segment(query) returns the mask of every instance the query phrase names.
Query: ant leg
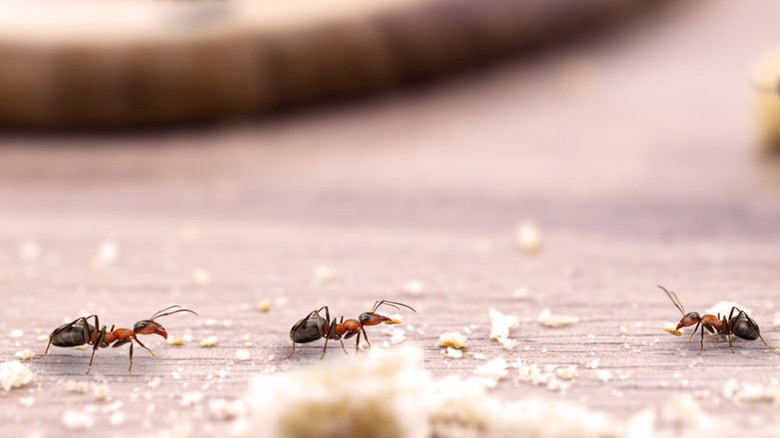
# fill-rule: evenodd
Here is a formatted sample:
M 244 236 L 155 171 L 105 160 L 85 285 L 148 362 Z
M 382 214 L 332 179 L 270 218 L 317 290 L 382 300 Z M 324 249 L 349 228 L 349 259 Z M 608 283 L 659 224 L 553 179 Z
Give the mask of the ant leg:
M 701 348 L 699 353 L 700 355 L 703 351 L 703 347 L 704 331 L 705 331 L 703 327 L 701 330 Z M 697 327 L 698 329 L 698 324 Z
M 93 348 L 93 350 L 89 364 L 88 369 L 85 374 L 89 374 L 91 370 L 91 366 L 92 366 L 95 353 L 98 349 L 102 343 L 106 333 L 106 328 L 107 327 L 103 326 L 97 336 Z
M 132 376 L 133 355 L 133 345 L 132 341 L 130 341 L 129 358 L 129 365 L 128 374 Z
M 699 328 L 700 322 L 698 322 L 696 326 L 689 339 L 688 343 L 690 344 L 692 340 L 693 335 L 695 335 L 695 334 Z M 703 329 L 702 330 L 703 332 Z
M 734 353 L 732 342 L 731 329 L 728 324 L 728 319 L 727 321 L 725 314 L 721 322 L 722 324 L 722 331 L 726 333 L 725 334 L 728 340 L 730 349 L 732 353 L 733 355 Z M 733 308 L 732 311 L 733 313 Z
M 154 357 L 156 357 L 156 355 L 139 340 L 134 336 L 132 338 L 128 338 L 129 341 L 131 339 L 138 343 L 141 347 L 145 349 Z
M 371 349 L 371 345 L 366 333 L 364 327 L 361 326 L 360 328 L 363 334 L 364 339 L 368 346 L 369 352 Z
M 326 338 L 322 353 L 320 360 L 324 359 L 329 338 L 326 335 L 325 340 Z
M 345 354 L 349 355 L 348 354 L 348 352 L 347 352 L 342 339 L 339 339 L 343 350 Z

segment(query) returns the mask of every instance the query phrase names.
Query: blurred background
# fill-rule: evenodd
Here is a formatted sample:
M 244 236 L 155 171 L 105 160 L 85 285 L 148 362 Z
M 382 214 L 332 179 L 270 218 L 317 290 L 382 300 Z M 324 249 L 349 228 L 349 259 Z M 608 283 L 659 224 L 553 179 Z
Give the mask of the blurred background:
M 471 324 L 485 329 L 490 306 L 518 315 L 534 352 L 539 308 L 550 307 L 581 317 L 580 335 L 608 333 L 625 324 L 642 340 L 651 336 L 631 324 L 657 325 L 680 317 L 664 295 L 651 290 L 659 283 L 676 290 L 684 304 L 699 311 L 722 299 L 746 299 L 772 340 L 780 241 L 780 170 L 763 139 L 756 97 L 778 100 L 771 81 L 755 86 L 760 60 L 779 47 L 778 2 L 596 0 L 580 1 L 441 0 L 322 3 L 302 0 L 283 5 L 255 2 L 7 2 L 0 4 L 0 281 L 6 303 L 0 310 L 0 333 L 25 330 L 0 350 L 7 361 L 19 348 L 44 349 L 36 339 L 69 318 L 96 313 L 110 325 L 127 326 L 174 302 L 199 311 L 201 320 L 171 315 L 165 327 L 172 332 L 220 336 L 219 348 L 206 350 L 194 344 L 175 350 L 159 341 L 146 343 L 163 358 L 135 360 L 138 375 L 167 376 L 188 359 L 183 381 L 197 383 L 216 373 L 251 334 L 253 361 L 276 364 L 289 352 L 288 327 L 311 310 L 328 304 L 335 313 L 354 317 L 377 299 L 394 299 L 418 308 L 408 321 L 426 332 L 417 337 L 437 375 L 454 370 L 438 363 L 437 334 Z M 55 382 L 84 372 L 86 352 L 59 351 L 32 366 L 46 395 L 36 395 L 36 407 L 51 406 L 49 414 L 16 403 L 0 417 L 19 429 L 48 430 L 72 397 Z M 209 424 L 191 433 L 212 433 L 220 427 L 177 404 L 181 382 L 164 381 L 152 394 L 175 394 L 157 403 L 175 412 L 166 418 L 145 416 L 141 428 L 158 431 L 190 417 Z M 593 397 L 588 386 L 570 393 L 593 406 L 621 412 L 666 397 L 640 385 L 632 399 Z M 113 380 L 125 375 L 126 354 L 108 350 L 99 352 L 94 369 Z M 203 389 L 205 394 L 239 394 L 254 369 L 236 367 L 220 388 Z M 544 345 L 566 362 L 583 352 L 560 337 Z M 131 381 L 112 380 L 117 398 L 125 401 L 128 414 L 147 408 L 118 394 L 134 390 Z M 538 243 L 518 245 L 517 225 L 531 224 Z M 484 333 L 473 335 L 474 350 L 496 348 Z M 719 395 L 721 381 L 706 380 L 699 385 Z M 758 407 L 759 422 L 771 422 L 770 407 Z M 636 363 L 635 356 L 615 359 L 615 366 Z M 270 312 L 257 312 L 256 303 L 272 302 Z M 512 299 L 517 290 L 525 290 L 531 301 Z M 685 341 L 668 336 L 672 349 Z M 313 346 L 300 354 L 318 356 Z M 96 414 L 96 427 L 109 424 Z M 604 348 L 622 351 L 622 342 Z M 654 376 L 649 367 L 636 375 Z

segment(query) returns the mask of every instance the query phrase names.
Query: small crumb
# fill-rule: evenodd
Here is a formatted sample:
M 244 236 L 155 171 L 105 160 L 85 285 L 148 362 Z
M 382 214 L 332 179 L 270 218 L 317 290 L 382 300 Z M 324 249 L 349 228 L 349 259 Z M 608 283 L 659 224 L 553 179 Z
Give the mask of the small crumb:
M 211 336 L 205 339 L 204 339 L 200 342 L 200 346 L 203 347 L 213 347 L 218 343 L 218 339 L 217 336 Z
M 398 289 L 403 292 L 409 295 L 414 296 L 419 296 L 424 290 L 424 283 L 419 280 L 412 280 L 404 283 L 399 286 Z
M 86 393 L 88 388 L 87 383 L 83 382 L 78 382 L 73 380 L 69 380 L 62 383 L 66 392 L 73 392 Z
M 459 349 L 466 348 L 468 343 L 468 340 L 466 336 L 456 332 L 447 332 L 440 335 L 438 342 L 439 346 L 446 347 L 450 347 Z
M 40 246 L 37 242 L 32 240 L 28 240 L 21 243 L 18 249 L 18 254 L 20 259 L 25 262 L 34 262 L 39 256 L 41 251 Z
M 622 326 L 620 326 L 620 334 L 622 335 L 626 335 L 628 333 L 628 329 L 626 327 Z
M 496 383 L 508 375 L 508 369 L 507 371 L 508 364 L 504 358 L 499 357 L 488 362 L 476 368 L 474 372 L 478 376 L 490 378 Z
M 49 340 L 49 336 L 47 335 L 40 335 L 37 337 L 37 341 L 40 342 L 48 342 Z
M 158 387 L 160 383 L 160 379 L 158 377 L 152 378 L 147 377 L 146 380 L 147 385 L 152 388 L 156 388 Z
M 242 340 L 246 342 L 250 341 L 251 337 L 249 333 L 246 333 L 242 336 Z
M 335 276 L 334 272 L 330 268 L 326 266 L 321 265 L 314 268 L 313 275 L 313 280 L 317 283 L 321 284 L 329 282 L 333 280 Z
M 672 334 L 676 336 L 681 336 L 682 334 L 680 331 L 676 330 L 676 328 L 677 324 L 666 322 L 664 323 L 663 324 L 663 330 Z
M 241 361 L 245 361 L 249 359 L 250 354 L 248 350 L 245 350 L 241 349 L 236 351 L 235 356 L 237 360 Z
M 624 343 L 623 348 L 624 346 L 624 349 L 628 350 L 630 349 L 630 345 L 628 343 Z
M 0 364 L 0 383 L 5 391 L 26 385 L 33 379 L 34 375 L 29 368 L 18 361 L 10 361 Z
M 506 315 L 492 308 L 489 311 L 489 316 L 491 323 L 490 339 L 494 339 L 500 343 L 504 349 L 510 350 L 514 348 L 518 345 L 518 341 L 509 338 L 510 330 L 518 325 L 518 317 L 511 315 Z
M 192 272 L 192 278 L 195 283 L 201 286 L 207 285 L 211 282 L 212 278 L 211 274 L 209 272 L 202 269 L 197 269 Z
M 186 393 L 182 394 L 181 406 L 188 407 L 193 406 L 199 403 L 204 397 L 203 393 L 197 392 Z
M 404 341 L 405 339 L 405 335 L 403 330 L 397 329 L 393 329 L 391 333 L 391 336 L 390 343 L 394 345 L 398 344 Z
M 572 316 L 553 314 L 551 310 L 545 308 L 540 314 L 538 318 L 539 322 L 548 327 L 557 328 L 565 327 L 578 322 L 579 318 Z
M 22 397 L 20 398 L 19 399 L 19 403 L 23 406 L 27 407 L 31 407 L 34 403 L 34 398 L 32 397 Z
M 75 350 L 85 350 L 87 349 L 87 345 L 86 344 L 84 345 L 80 345 L 75 347 L 71 347 Z
M 462 350 L 451 347 L 447 347 L 444 351 L 444 356 L 457 359 L 462 357 L 464 355 L 463 354 Z
M 384 315 L 391 320 L 385 322 L 385 324 L 390 325 L 399 324 L 403 323 L 404 320 L 404 316 L 400 314 L 392 314 L 388 315 Z
M 202 321 L 202 324 L 207 327 L 214 327 L 217 325 L 217 321 L 214 319 L 206 319 Z
M 584 365 L 585 368 L 594 369 L 598 368 L 600 364 L 600 360 L 599 358 L 595 358 L 590 362 L 588 364 Z
M 564 368 L 558 368 L 554 371 L 559 378 L 570 380 L 574 380 L 577 374 L 577 368 L 574 364 Z
M 186 333 L 188 334 L 183 335 L 182 338 L 184 342 L 188 343 L 193 341 L 193 337 L 192 334 Z
M 486 360 L 487 358 L 485 354 L 481 353 L 470 353 L 471 357 L 478 360 Z
M 122 412 L 113 412 L 109 417 L 109 423 L 113 426 L 121 426 L 125 421 L 125 414 Z
M 238 400 L 230 401 L 217 399 L 209 401 L 209 410 L 213 418 L 220 420 L 230 420 L 235 418 L 242 417 L 246 414 L 246 406 L 242 400 Z
M 66 428 L 74 430 L 87 430 L 91 429 L 94 425 L 94 421 L 93 417 L 84 412 L 70 411 L 65 411 L 62 418 L 62 421 Z
M 15 354 L 16 357 L 22 360 L 30 360 L 35 358 L 36 356 L 34 352 L 30 350 L 25 350 L 17 352 Z
M 167 340 L 168 345 L 181 345 L 183 344 L 183 340 L 181 337 L 170 335 Z
M 253 346 L 252 342 L 248 341 L 246 341 L 245 340 L 244 345 L 247 348 L 251 348 Z
M 93 384 L 93 395 L 95 399 L 101 401 L 110 400 L 111 396 L 110 395 L 110 387 L 106 384 Z
M 261 312 L 268 312 L 271 308 L 271 302 L 268 298 L 263 300 L 259 301 L 256 306 L 257 310 Z
M 9 335 L 12 338 L 19 338 L 23 336 L 24 334 L 23 330 L 19 329 L 15 329 L 11 331 Z
M 517 300 L 523 300 L 529 298 L 529 290 L 526 288 L 521 288 L 512 292 L 510 295 L 511 298 Z
M 532 223 L 528 222 L 524 222 L 517 226 L 515 232 L 515 238 L 521 250 L 527 254 L 534 254 L 538 252 L 541 246 L 541 239 L 540 234 L 536 226 Z
M 605 383 L 607 383 L 611 380 L 613 376 L 611 372 L 607 370 L 596 370 L 596 375 L 598 379 Z

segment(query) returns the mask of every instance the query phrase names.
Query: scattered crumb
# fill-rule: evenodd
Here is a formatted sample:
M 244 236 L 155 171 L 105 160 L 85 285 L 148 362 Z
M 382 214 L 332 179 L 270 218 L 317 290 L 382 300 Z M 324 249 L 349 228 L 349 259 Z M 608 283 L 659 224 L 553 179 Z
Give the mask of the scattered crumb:
M 124 413 L 120 412 L 113 412 L 109 417 L 109 423 L 113 426 L 121 426 L 125 421 L 125 417 Z
M 170 345 L 182 345 L 184 340 L 180 337 L 172 335 L 169 335 L 167 342 Z
M 474 372 L 477 375 L 481 377 L 485 377 L 492 380 L 494 384 L 506 377 L 508 373 L 508 364 L 504 358 L 499 357 L 477 367 Z
M 194 406 L 199 403 L 204 398 L 204 394 L 199 392 L 191 392 L 182 394 L 181 406 L 186 407 Z
M 231 401 L 218 399 L 209 401 L 209 410 L 213 418 L 219 420 L 229 420 L 245 416 L 246 412 L 246 406 L 242 400 L 237 400 Z
M 622 335 L 626 335 L 628 333 L 628 329 L 626 327 L 622 326 L 620 326 L 620 334 Z
M 33 397 L 23 397 L 19 398 L 19 403 L 23 406 L 27 407 L 31 407 L 34 403 L 34 401 L 35 401 Z
M 588 364 L 584 365 L 585 368 L 594 369 L 598 368 L 600 364 L 600 360 L 599 358 L 595 358 L 590 362 Z
M 405 339 L 405 335 L 403 330 L 394 328 L 391 330 L 391 334 L 390 343 L 394 345 L 398 344 L 404 341 Z
M 182 337 L 183 341 L 188 343 L 191 342 L 192 342 L 193 338 L 192 334 L 186 333 L 188 334 L 183 335 Z
M 544 386 L 549 390 L 564 393 L 574 380 L 572 375 L 577 372 L 568 368 L 560 371 L 563 376 L 571 375 L 571 378 L 565 378 L 570 381 L 565 381 L 558 378 L 559 373 L 552 364 L 542 368 L 534 364 L 528 364 L 518 359 L 513 366 L 518 369 L 518 380 L 536 386 Z
M 217 336 L 211 336 L 205 339 L 204 339 L 200 342 L 200 346 L 203 347 L 213 347 L 218 343 L 218 339 Z
M 261 312 L 268 312 L 271 308 L 271 302 L 268 298 L 263 300 L 259 301 L 256 306 L 257 310 Z
M 663 330 L 676 336 L 681 336 L 682 332 L 678 331 L 676 328 L 677 324 L 673 323 L 672 323 L 667 322 L 663 323 Z
M 399 286 L 398 289 L 403 292 L 411 296 L 419 296 L 424 290 L 424 285 L 422 281 L 418 280 L 412 280 L 404 283 Z
M 471 357 L 478 360 L 486 360 L 487 358 L 485 354 L 481 353 L 470 353 Z
M 612 379 L 613 375 L 610 371 L 606 370 L 596 370 L 595 372 L 598 379 L 605 383 L 607 383 Z
M 404 320 L 404 316 L 400 314 L 392 314 L 388 315 L 384 315 L 389 318 L 391 319 L 389 321 L 385 321 L 385 324 L 389 325 L 402 324 Z
M 558 328 L 567 326 L 578 322 L 579 320 L 577 317 L 564 315 L 553 314 L 551 310 L 545 309 L 539 314 L 538 320 L 544 325 L 548 327 Z
M 464 355 L 463 354 L 462 350 L 450 347 L 447 347 L 446 350 L 442 350 L 444 356 L 457 359 L 462 357 Z
M 517 300 L 521 300 L 529 298 L 529 290 L 526 288 L 521 288 L 514 291 L 510 294 L 511 298 Z
M 249 359 L 250 354 L 248 350 L 245 350 L 241 349 L 236 351 L 235 356 L 237 360 L 241 361 L 245 361 Z
M 202 269 L 197 269 L 192 272 L 192 278 L 195 283 L 201 286 L 207 285 L 211 282 L 212 278 L 211 274 L 209 272 Z
M 145 380 L 149 387 L 153 388 L 157 388 L 158 387 L 160 383 L 160 379 L 158 377 L 152 378 L 147 377 Z
M 111 399 L 109 386 L 106 384 L 93 384 L 93 393 L 95 400 L 102 401 L 109 400 Z
M 40 342 L 48 342 L 49 340 L 49 335 L 40 335 L 37 337 L 37 341 Z
M 217 321 L 214 319 L 204 319 L 206 320 L 202 320 L 202 322 L 203 326 L 208 327 L 214 327 L 217 325 Z
M 321 266 L 314 267 L 313 276 L 313 281 L 316 283 L 321 284 L 329 282 L 333 280 L 335 276 L 334 272 L 330 268 L 326 266 Z
M 14 329 L 10 332 L 9 337 L 14 338 L 19 338 L 23 336 L 24 334 L 23 330 L 19 329 Z
M 510 350 L 516 347 L 519 342 L 515 340 L 509 339 L 510 330 L 518 325 L 518 318 L 512 315 L 506 315 L 493 309 L 489 309 L 489 316 L 491 323 L 490 339 L 496 339 L 505 349 Z
M 34 352 L 30 350 L 25 350 L 17 352 L 15 354 L 16 357 L 22 360 L 30 360 L 35 358 L 36 356 Z
M 65 411 L 62 418 L 62 421 L 66 428 L 74 430 L 87 430 L 91 429 L 94 425 L 94 421 L 93 417 L 88 414 L 83 412 L 71 411 Z
M 18 361 L 8 361 L 0 364 L 0 383 L 5 391 L 8 391 L 14 388 L 20 387 L 25 385 L 33 379 L 34 375 L 29 368 Z
M 21 243 L 18 249 L 18 255 L 21 260 L 25 262 L 34 262 L 39 256 L 41 251 L 40 246 L 36 241 L 28 240 Z
M 439 343 L 439 346 L 446 347 L 450 347 L 459 349 L 466 348 L 468 343 L 468 340 L 466 336 L 456 332 L 447 332 L 440 335 L 438 343 Z
M 538 252 L 541 246 L 541 239 L 540 234 L 536 226 L 532 223 L 528 222 L 524 222 L 517 226 L 515 232 L 515 238 L 521 250 L 527 254 L 534 254 Z
M 88 386 L 86 382 L 70 380 L 63 382 L 64 389 L 68 392 L 72 392 L 87 393 Z
M 571 380 L 575 379 L 577 374 L 577 367 L 574 365 L 569 365 L 571 366 L 561 368 L 557 368 L 555 371 L 556 375 L 561 378 Z

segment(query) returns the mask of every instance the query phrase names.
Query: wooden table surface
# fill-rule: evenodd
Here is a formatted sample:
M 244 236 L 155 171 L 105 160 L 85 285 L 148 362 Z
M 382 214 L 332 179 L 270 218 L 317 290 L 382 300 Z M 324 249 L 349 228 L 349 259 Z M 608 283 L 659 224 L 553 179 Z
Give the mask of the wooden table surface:
M 598 361 L 614 377 L 604 384 L 594 370 L 581 367 L 578 379 L 565 394 L 507 379 L 492 392 L 507 402 L 532 397 L 577 402 L 619 421 L 685 393 L 748 434 L 766 435 L 777 429 L 777 400 L 737 403 L 723 392 L 731 379 L 776 388 L 780 356 L 757 342 L 736 341 L 733 355 L 725 342 L 705 338 L 705 350 L 662 331 L 661 323 L 679 321 L 679 313 L 656 285 L 674 289 L 688 310 L 702 311 L 721 301 L 736 301 L 750 310 L 770 345 L 780 344 L 780 331 L 774 324 L 780 279 L 780 167 L 759 152 L 755 139 L 749 80 L 754 61 L 780 43 L 779 3 L 768 0 L 750 2 L 693 2 L 630 29 L 413 91 L 263 120 L 169 132 L 52 136 L 4 134 L 0 137 L 0 286 L 5 304 L 0 308 L 0 357 L 7 362 L 23 349 L 41 353 L 46 345 L 37 339 L 67 320 L 97 312 L 102 324 L 127 326 L 174 302 L 195 310 L 201 315 L 175 314 L 160 321 L 172 335 L 191 334 L 194 341 L 173 347 L 157 336 L 143 338 L 157 358 L 136 347 L 133 378 L 127 375 L 127 348 L 99 350 L 90 377 L 84 376 L 90 352 L 55 348 L 41 361 L 25 362 L 36 375 L 30 385 L 0 394 L 1 436 L 221 436 L 231 425 L 210 415 L 207 401 L 240 399 L 252 375 L 285 368 L 290 326 L 311 310 L 327 304 L 337 315 L 356 316 L 377 299 L 395 299 L 418 309 L 405 313 L 407 323 L 419 328 L 405 340 L 424 349 L 424 365 L 437 378 L 452 374 L 470 375 L 480 360 L 443 358 L 436 341 L 442 332 L 470 330 L 468 351 L 541 365 L 576 365 Z M 521 318 L 512 336 L 520 346 L 510 354 L 488 338 L 490 308 Z M 527 255 L 515 244 L 515 227 L 526 220 L 537 225 L 543 246 L 537 254 Z M 578 323 L 559 329 L 544 327 L 536 319 L 543 309 L 580 318 Z M 96 401 L 92 390 L 71 392 L 69 383 L 105 382 L 112 399 Z M 87 431 L 66 428 L 64 414 L 83 412 L 96 423 Z M 303 346 L 298 358 L 317 358 L 322 343 Z M 368 332 L 376 348 L 390 339 L 382 329 Z M 199 348 L 199 341 L 213 335 L 220 339 L 214 348 Z M 419 295 L 398 286 L 420 281 Z M 248 349 L 249 361 L 235 360 L 238 349 Z M 268 313 L 256 310 L 262 300 L 271 300 Z M 526 288 L 527 298 L 512 296 Z

